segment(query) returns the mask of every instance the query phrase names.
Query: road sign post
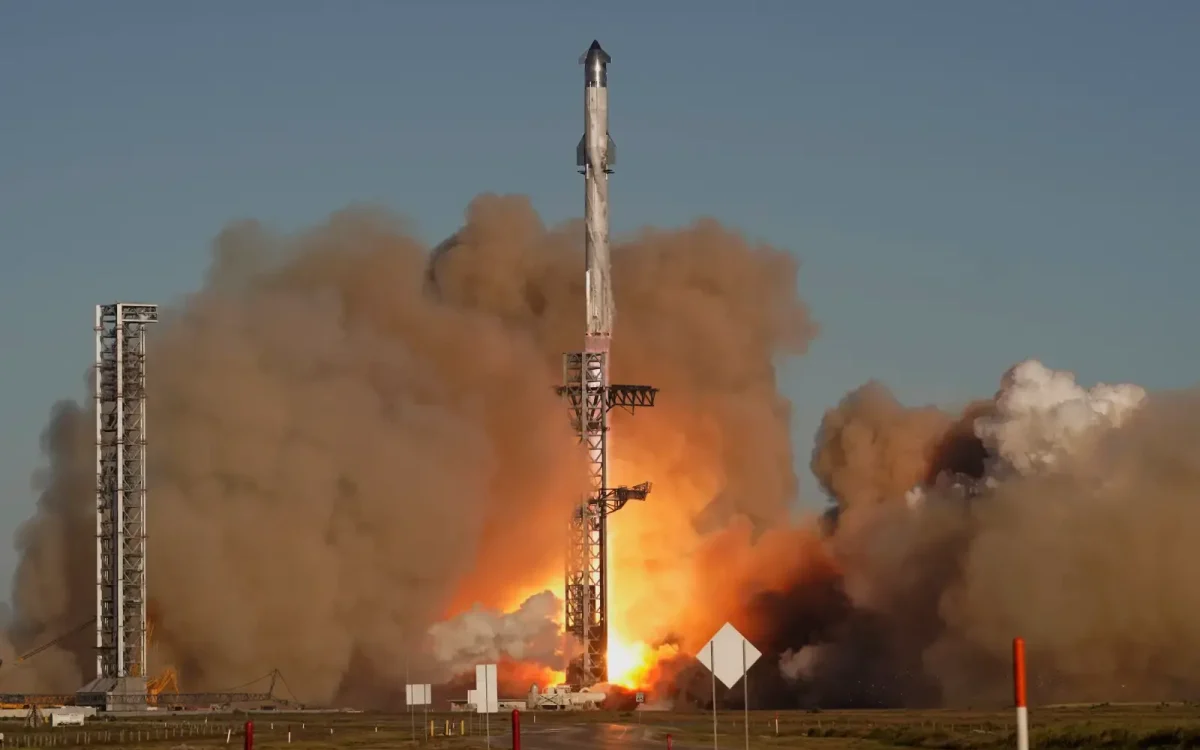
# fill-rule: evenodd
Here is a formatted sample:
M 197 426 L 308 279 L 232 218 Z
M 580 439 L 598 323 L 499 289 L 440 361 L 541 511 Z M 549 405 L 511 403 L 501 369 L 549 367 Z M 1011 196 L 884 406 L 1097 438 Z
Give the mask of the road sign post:
M 429 730 L 428 707 L 431 703 L 431 684 L 406 684 L 406 702 L 409 708 L 412 733 L 415 741 L 415 715 L 412 710 L 416 706 L 424 706 L 424 722 L 425 730 L 429 735 L 433 733 Z
M 709 642 L 710 654 L 710 669 L 711 679 L 712 701 L 713 738 L 714 750 L 718 750 L 718 723 L 717 710 L 716 687 L 716 673 L 715 669 L 716 661 L 716 647 L 715 638 Z
M 714 750 L 718 750 L 718 729 L 716 695 L 716 683 L 719 679 L 726 688 L 732 688 L 740 679 L 743 683 L 744 699 L 744 729 L 746 750 L 749 750 L 748 681 L 747 671 L 763 654 L 729 623 L 726 623 L 697 654 L 698 660 L 711 671 L 712 681 L 713 738 Z
M 497 664 L 482 664 L 476 666 L 476 688 L 474 692 L 477 703 L 482 696 L 482 705 L 477 705 L 477 712 L 484 714 L 485 741 L 486 747 L 490 748 L 490 714 L 499 710 L 497 690 Z
M 747 655 L 746 650 L 747 642 L 744 637 L 741 642 L 742 672 L 743 676 L 742 680 L 744 695 L 744 719 L 745 749 L 749 750 L 750 745 L 749 738 L 748 694 Z

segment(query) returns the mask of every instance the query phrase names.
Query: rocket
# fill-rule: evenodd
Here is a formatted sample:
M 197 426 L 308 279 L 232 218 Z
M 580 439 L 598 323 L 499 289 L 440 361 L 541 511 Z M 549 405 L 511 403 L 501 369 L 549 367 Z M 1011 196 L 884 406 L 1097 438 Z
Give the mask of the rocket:
M 616 148 L 608 130 L 608 93 L 607 66 L 611 59 L 596 40 L 579 60 L 585 69 L 584 76 L 585 95 L 584 100 L 585 129 L 577 147 L 577 165 L 585 178 L 586 271 L 587 349 L 592 350 L 607 350 L 613 327 L 614 307 L 611 283 L 611 260 L 609 244 L 609 220 L 608 177 L 616 160 Z
M 579 60 L 584 67 L 584 133 L 576 149 L 577 165 L 585 178 L 586 332 L 583 350 L 564 354 L 564 385 L 557 390 L 569 403 L 572 424 L 588 455 L 591 491 L 580 498 L 580 506 L 571 518 L 571 537 L 568 549 L 565 588 L 565 627 L 581 640 L 580 679 L 585 687 L 608 680 L 608 635 L 607 516 L 620 510 L 629 499 L 644 500 L 650 488 L 649 482 L 633 487 L 608 486 L 607 457 L 612 445 L 607 413 L 615 407 L 653 406 L 656 387 L 609 384 L 610 349 L 615 310 L 611 278 L 608 181 L 617 152 L 608 131 L 608 90 L 607 67 L 612 59 L 595 40 Z

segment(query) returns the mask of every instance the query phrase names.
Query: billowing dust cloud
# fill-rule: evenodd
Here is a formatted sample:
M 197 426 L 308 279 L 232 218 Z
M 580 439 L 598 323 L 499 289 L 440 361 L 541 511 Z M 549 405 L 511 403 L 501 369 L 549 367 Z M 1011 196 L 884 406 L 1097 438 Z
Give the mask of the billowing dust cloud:
M 1071 375 L 1027 360 L 1006 373 L 995 399 L 971 405 L 963 414 L 901 407 L 880 385 L 866 385 L 826 415 L 811 466 L 837 503 L 835 527 L 823 542 L 839 573 L 823 581 L 798 581 L 788 590 L 761 597 L 757 621 L 766 623 L 780 674 L 762 681 L 778 701 L 862 706 L 1001 703 L 1009 696 L 1009 645 L 1016 634 L 1027 638 L 1031 701 L 1146 700 L 1190 697 L 1200 686 L 1200 568 L 1190 538 L 1200 522 L 1200 506 L 1193 497 L 1200 488 L 1200 401 L 1195 393 L 1147 394 L 1135 385 L 1079 387 Z M 805 603 L 826 596 L 826 606 L 818 611 Z
M 217 238 L 209 276 L 199 291 L 170 308 L 149 340 L 149 584 L 155 619 L 150 672 L 173 664 L 186 690 L 223 689 L 279 667 L 300 699 L 317 702 L 393 694 L 405 679 L 439 679 L 497 643 L 468 638 L 456 649 L 452 632 L 429 627 L 481 607 L 512 609 L 519 594 L 561 579 L 567 514 L 585 486 L 583 458 L 553 387 L 561 381 L 561 352 L 579 349 L 583 325 L 582 232 L 577 224 L 547 229 L 523 197 L 480 196 L 470 206 L 455 245 L 433 259 L 402 222 L 378 213 L 349 210 L 298 236 L 277 234 L 253 222 L 234 223 Z M 658 385 L 663 393 L 658 408 L 614 424 L 618 480 L 656 482 L 651 501 L 627 510 L 615 575 L 636 566 L 685 579 L 692 574 L 679 551 L 749 537 L 782 522 L 795 491 L 786 401 L 775 386 L 775 360 L 803 352 L 815 329 L 797 293 L 795 256 L 748 240 L 708 219 L 677 230 L 647 230 L 614 247 L 614 281 L 618 312 L 613 381 Z M 94 614 L 93 467 L 90 403 L 58 405 L 44 438 L 47 459 L 36 516 L 21 528 L 7 657 L 68 631 Z M 23 665 L 0 670 L 0 682 L 11 689 L 72 690 L 93 671 L 87 631 Z M 504 627 L 503 659 L 552 659 L 544 622 L 535 617 Z M 646 624 L 646 633 L 667 635 L 675 625 L 667 620 Z
M 449 620 L 437 623 L 429 628 L 433 658 L 457 672 L 473 672 L 477 664 L 495 663 L 505 656 L 520 662 L 544 665 L 561 663 L 562 649 L 560 626 L 563 603 L 547 590 L 528 598 L 515 612 L 503 613 L 477 605 Z
M 1192 697 L 1200 685 L 1200 573 L 1191 538 L 1200 524 L 1200 394 L 1146 392 L 1135 386 L 1078 387 L 1071 375 L 1028 360 L 1004 375 L 998 393 L 955 410 L 905 407 L 874 381 L 852 392 L 823 421 L 810 467 L 831 499 L 829 513 L 796 523 L 788 515 L 797 493 L 788 401 L 780 394 L 774 369 L 782 358 L 802 354 L 816 331 L 796 290 L 796 258 L 704 219 L 680 230 L 647 230 L 613 248 L 617 316 L 612 380 L 660 387 L 658 406 L 632 416 L 614 412 L 611 443 L 614 483 L 654 482 L 651 497 L 614 515 L 611 528 L 611 666 L 620 685 L 654 687 L 654 699 L 706 702 L 709 686 L 687 656 L 729 619 L 768 655 L 751 670 L 751 699 L 756 707 L 978 705 L 1006 700 L 1010 638 L 1026 637 L 1033 701 L 1144 700 Z M 506 691 L 549 680 L 568 655 L 557 626 L 567 516 L 585 486 L 583 460 L 553 387 L 561 380 L 561 356 L 583 340 L 582 233 L 577 224 L 546 228 L 523 198 L 484 196 L 470 204 L 462 231 L 434 257 L 400 222 L 381 214 L 349 210 L 308 232 L 286 237 L 249 222 L 231 226 L 216 240 L 212 270 L 199 292 L 173 306 L 150 338 L 150 589 L 155 621 L 151 671 L 174 665 L 186 690 L 224 689 L 278 667 L 303 701 L 388 705 L 405 680 L 444 681 L 480 659 L 497 659 Z M 72 690 L 92 673 L 87 629 L 21 665 L 12 656 L 75 628 L 94 614 L 93 465 L 91 404 L 57 405 L 42 440 L 47 457 L 36 514 L 15 536 L 21 558 L 0 656 L 0 685 L 11 690 Z

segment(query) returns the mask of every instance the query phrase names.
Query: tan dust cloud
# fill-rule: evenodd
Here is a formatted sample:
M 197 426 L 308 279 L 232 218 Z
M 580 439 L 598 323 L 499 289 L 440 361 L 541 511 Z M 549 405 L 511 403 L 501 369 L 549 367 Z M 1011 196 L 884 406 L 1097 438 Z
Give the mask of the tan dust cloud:
M 1200 560 L 1195 553 L 1194 533 L 1200 520 L 1200 393 L 1155 395 L 1129 423 L 1102 436 L 1098 444 L 1052 471 L 1002 483 L 973 516 L 974 532 L 957 581 L 941 598 L 940 609 L 948 630 L 927 657 L 950 691 L 959 690 L 979 672 L 966 668 L 978 662 L 1001 673 L 1007 661 L 1006 641 L 1018 633 L 1028 642 L 1032 696 L 1040 700 L 1149 700 L 1190 698 L 1200 688 Z M 1001 697 L 1000 684 L 993 683 L 993 696 Z
M 986 402 L 973 403 L 962 414 L 954 415 L 934 406 L 911 408 L 901 405 L 883 384 L 873 380 L 848 394 L 838 406 L 826 412 L 818 434 L 810 468 L 825 490 L 843 508 L 870 505 L 903 498 L 907 491 L 917 486 L 931 484 L 944 473 L 978 476 L 983 472 L 983 448 L 972 432 L 973 420 L 989 408 Z
M 1137 386 L 1099 386 L 1085 393 L 1070 376 L 1027 361 L 1006 374 L 996 399 L 971 405 L 963 419 L 928 408 L 906 409 L 873 384 L 854 393 L 826 417 L 812 465 L 842 508 L 826 545 L 842 573 L 824 609 L 806 607 L 825 583 L 801 580 L 763 602 L 771 648 L 784 654 L 773 698 L 780 703 L 856 706 L 987 705 L 1008 701 L 1010 640 L 1018 634 L 1027 640 L 1032 702 L 1188 699 L 1200 686 L 1200 596 L 1200 569 L 1189 534 L 1200 522 L 1200 507 L 1192 500 L 1200 486 L 1200 395 L 1160 393 L 1146 400 Z M 986 473 L 980 450 L 988 445 Z
M 476 603 L 494 607 L 561 571 L 566 512 L 583 486 L 582 459 L 552 386 L 560 381 L 561 352 L 579 347 L 582 329 L 582 235 L 577 224 L 548 230 L 523 197 L 482 196 L 470 204 L 457 244 L 429 265 L 428 250 L 394 220 L 380 214 L 350 210 L 299 236 L 278 235 L 254 223 L 233 224 L 217 239 L 211 273 L 201 290 L 175 306 L 151 334 L 149 363 L 150 433 L 149 587 L 160 614 L 151 666 L 175 665 L 187 690 L 228 687 L 278 667 L 298 696 L 311 702 L 394 691 L 407 663 L 430 670 L 420 642 L 428 626 Z M 776 389 L 773 360 L 803 351 L 814 330 L 796 290 L 795 257 L 705 220 L 678 230 L 645 232 L 613 247 L 618 334 L 614 350 L 614 380 L 661 386 L 660 407 L 615 423 L 614 450 L 617 456 L 641 455 L 627 480 L 657 483 L 644 519 L 683 519 L 701 531 L 720 531 L 742 515 L 756 528 L 779 521 L 795 493 L 786 403 Z M 22 560 L 14 593 L 13 641 L 24 648 L 80 623 L 94 612 L 90 424 L 87 409 L 67 404 L 48 431 L 50 470 L 37 515 L 22 532 Z M 39 671 L 43 688 L 72 689 L 91 671 L 86 635 L 66 649 L 76 656 L 75 675 Z M 663 563 L 671 548 L 632 543 L 644 563 Z M 708 489 L 679 509 L 675 499 L 695 481 Z M 62 663 L 60 650 L 30 664 Z

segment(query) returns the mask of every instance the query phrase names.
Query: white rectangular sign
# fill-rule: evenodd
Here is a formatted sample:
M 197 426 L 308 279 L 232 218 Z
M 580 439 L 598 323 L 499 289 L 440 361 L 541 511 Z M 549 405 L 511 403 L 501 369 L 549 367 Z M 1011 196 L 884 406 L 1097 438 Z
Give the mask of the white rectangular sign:
M 697 659 L 726 687 L 731 687 L 741 680 L 747 671 L 761 656 L 761 652 L 730 624 L 726 623 L 696 655 Z
M 431 691 L 431 684 L 406 684 L 406 703 L 410 706 L 424 706 L 432 704 Z
M 497 692 L 497 664 L 484 664 L 476 666 L 475 704 L 477 713 L 494 713 L 499 711 L 499 702 Z

